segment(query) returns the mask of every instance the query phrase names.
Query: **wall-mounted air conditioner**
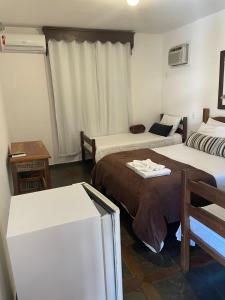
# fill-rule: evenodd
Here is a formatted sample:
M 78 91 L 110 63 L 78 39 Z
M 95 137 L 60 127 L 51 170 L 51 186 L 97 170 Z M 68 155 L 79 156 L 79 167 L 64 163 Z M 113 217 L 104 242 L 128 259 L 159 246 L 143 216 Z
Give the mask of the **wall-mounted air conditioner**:
M 23 52 L 28 53 L 45 53 L 46 51 L 46 47 L 45 36 L 41 34 L 7 34 L 7 33 L 1 35 L 0 46 L 1 51 L 4 52 L 14 52 L 19 53 Z
M 176 66 L 181 65 L 188 64 L 189 60 L 189 44 L 187 43 L 185 43 L 174 47 L 169 50 L 168 57 L 168 62 L 169 66 Z

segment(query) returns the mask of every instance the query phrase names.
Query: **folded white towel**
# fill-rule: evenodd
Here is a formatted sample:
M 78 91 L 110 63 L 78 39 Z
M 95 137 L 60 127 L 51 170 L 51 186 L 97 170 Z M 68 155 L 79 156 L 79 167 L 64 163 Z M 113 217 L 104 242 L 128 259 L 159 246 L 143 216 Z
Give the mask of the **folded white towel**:
M 146 179 L 149 178 L 157 177 L 162 176 L 167 176 L 171 174 L 171 170 L 167 168 L 161 169 L 163 170 L 151 171 L 146 171 L 148 172 L 138 170 L 131 167 L 132 166 L 126 165 L 135 172 L 142 177 Z
M 146 179 L 146 178 L 150 178 L 154 177 L 170 175 L 171 174 L 171 170 L 167 168 L 166 169 L 164 165 L 157 164 L 153 162 L 149 159 L 141 161 L 139 160 L 133 160 L 132 162 L 128 162 L 127 165 L 127 166 L 139 175 Z
M 161 165 L 153 162 L 149 159 L 145 159 L 147 160 L 134 160 L 131 162 L 130 162 L 126 164 L 140 171 L 148 172 L 151 171 L 156 171 L 164 169 L 166 167 L 163 165 Z

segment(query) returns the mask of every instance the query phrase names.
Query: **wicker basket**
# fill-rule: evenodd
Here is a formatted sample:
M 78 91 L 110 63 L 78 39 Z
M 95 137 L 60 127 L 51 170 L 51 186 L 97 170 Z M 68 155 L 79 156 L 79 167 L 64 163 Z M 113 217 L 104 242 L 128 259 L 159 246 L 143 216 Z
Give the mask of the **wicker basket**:
M 19 189 L 20 193 L 26 193 L 38 191 L 46 189 L 46 183 L 42 171 L 38 171 L 34 172 L 27 172 L 19 173 L 18 175 L 18 179 Z
M 34 160 L 34 161 L 19 163 L 16 164 L 16 171 L 19 172 L 27 172 L 39 170 L 43 170 L 45 167 L 45 161 L 41 160 Z

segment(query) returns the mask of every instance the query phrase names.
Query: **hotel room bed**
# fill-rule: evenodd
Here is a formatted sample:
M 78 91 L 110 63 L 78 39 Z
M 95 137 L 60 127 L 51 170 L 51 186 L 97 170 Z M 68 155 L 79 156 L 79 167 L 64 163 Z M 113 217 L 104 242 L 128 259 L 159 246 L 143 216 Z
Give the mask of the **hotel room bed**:
M 171 223 L 180 220 L 181 178 L 181 173 L 184 169 L 188 171 L 192 179 L 198 181 L 200 180 L 213 186 L 217 186 L 221 189 L 225 189 L 225 158 L 208 154 L 204 152 L 180 144 L 154 149 L 142 149 L 111 154 L 100 160 L 96 165 L 93 171 L 92 182 L 98 189 L 102 189 L 107 195 L 111 196 L 120 202 L 128 211 L 133 218 L 133 229 L 138 238 L 148 245 L 152 251 L 158 252 L 162 249 L 164 240 L 167 233 L 167 223 Z M 144 179 L 128 168 L 125 164 L 135 159 L 142 160 L 149 158 L 153 161 L 164 165 L 172 171 L 171 175 L 146 179 Z
M 96 137 L 95 140 L 96 149 L 95 156 L 95 160 L 97 163 L 100 159 L 109 154 L 124 151 L 134 150 L 144 148 L 149 148 L 162 147 L 170 145 L 178 144 L 182 143 L 182 136 L 178 133 L 176 133 L 172 136 L 165 137 L 154 134 L 147 132 L 136 134 L 128 133 L 113 135 Z M 85 142 L 85 146 L 92 154 L 92 146 Z
M 91 156 L 96 163 L 102 158 L 107 155 L 113 153 L 138 149 L 149 148 L 149 149 L 158 147 L 162 147 L 170 145 L 179 144 L 185 141 L 187 134 L 187 119 L 185 116 L 181 121 L 180 126 L 175 134 L 166 137 L 154 134 L 149 132 L 145 132 L 136 134 L 130 133 L 124 133 L 112 135 L 95 137 L 89 137 L 82 132 L 81 133 L 81 139 L 82 159 L 84 162 L 85 158 L 85 153 L 88 152 Z

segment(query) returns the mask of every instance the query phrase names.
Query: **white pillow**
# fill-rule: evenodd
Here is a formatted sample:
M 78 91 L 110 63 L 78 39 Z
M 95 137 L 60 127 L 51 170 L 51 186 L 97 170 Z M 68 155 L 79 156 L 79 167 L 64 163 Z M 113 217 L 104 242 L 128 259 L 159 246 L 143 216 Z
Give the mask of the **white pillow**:
M 170 132 L 169 134 L 170 136 L 174 135 L 174 134 L 178 128 L 181 121 L 181 117 L 177 116 L 169 115 L 164 114 L 162 120 L 159 122 L 164 125 L 169 125 L 169 126 L 173 125 L 173 127 Z
M 197 132 L 202 134 L 205 135 L 213 137 L 216 137 L 225 138 L 225 127 L 219 126 L 208 125 L 208 123 L 206 124 L 204 123 L 203 122 Z M 219 123 L 221 123 L 220 121 Z
M 225 123 L 215 120 L 211 118 L 209 118 L 206 124 L 208 125 L 215 126 L 220 126 L 225 127 Z

